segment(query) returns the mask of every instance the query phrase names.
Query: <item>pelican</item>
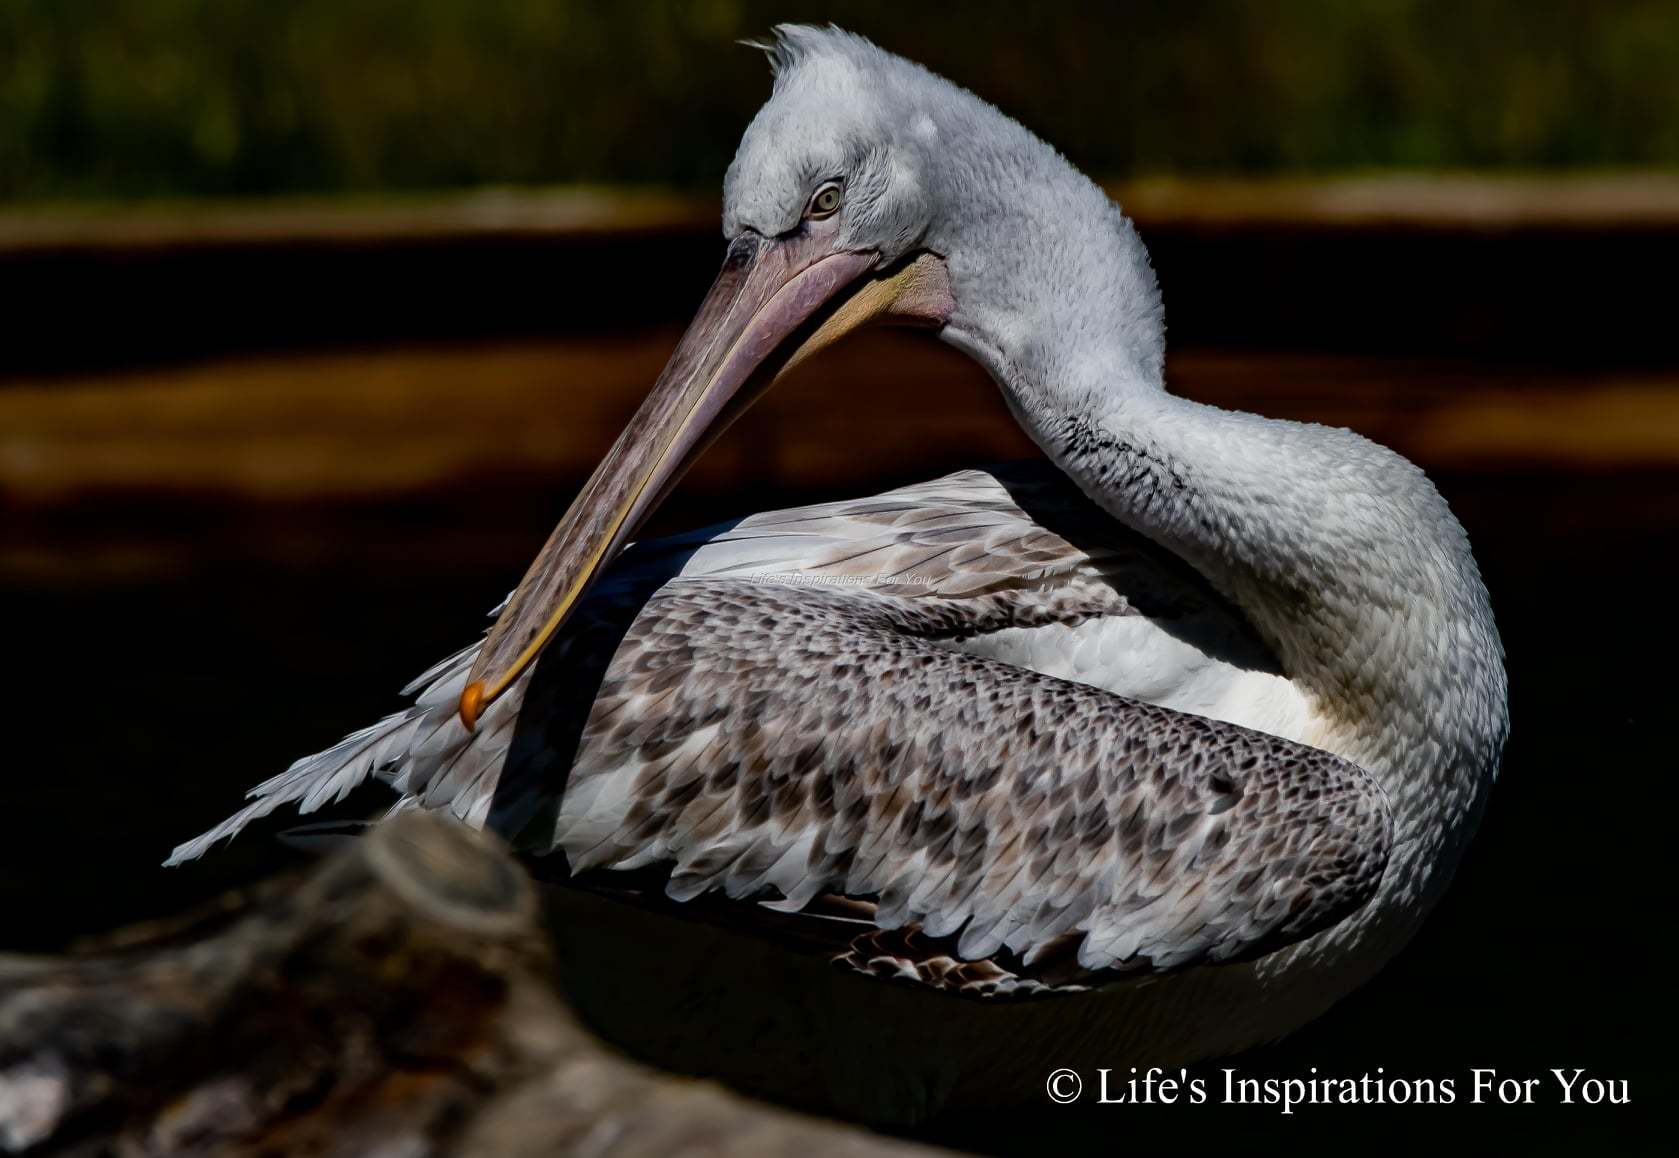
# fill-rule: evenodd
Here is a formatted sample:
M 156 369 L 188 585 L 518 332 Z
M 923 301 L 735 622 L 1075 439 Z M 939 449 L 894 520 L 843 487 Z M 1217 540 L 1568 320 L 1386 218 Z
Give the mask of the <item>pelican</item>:
M 433 808 L 499 832 L 589 896 L 595 921 L 557 932 L 595 971 L 573 992 L 624 1038 L 692 1035 L 717 1055 L 772 1031 L 737 1012 L 698 1029 L 711 1006 L 690 996 L 724 967 L 672 948 L 690 925 L 711 945 L 770 945 L 733 977 L 792 1026 L 800 1051 L 763 1049 L 749 1087 L 820 1069 L 830 1103 L 897 1097 L 900 1117 L 963 1098 L 1035 1098 L 1052 1065 L 1176 1065 L 1230 1053 L 1293 1031 L 1373 974 L 1402 946 L 1443 892 L 1483 811 L 1508 728 L 1501 642 L 1465 532 L 1420 468 L 1352 431 L 1227 411 L 1166 392 L 1162 301 L 1146 251 L 1118 205 L 1045 142 L 972 93 L 840 29 L 782 26 L 768 45 L 774 92 L 749 125 L 724 181 L 723 269 L 657 381 L 478 645 L 441 662 L 408 687 L 413 705 L 254 788 L 243 811 L 173 853 L 183 862 L 284 803 L 314 811 L 372 776 L 396 791 L 398 808 Z M 668 540 L 631 544 L 632 535 L 719 430 L 788 370 L 847 332 L 876 321 L 922 325 L 987 369 L 1044 460 L 948 476 L 861 499 L 766 513 Z M 636 911 L 655 925 L 589 935 Z M 798 994 L 770 993 L 796 973 Z

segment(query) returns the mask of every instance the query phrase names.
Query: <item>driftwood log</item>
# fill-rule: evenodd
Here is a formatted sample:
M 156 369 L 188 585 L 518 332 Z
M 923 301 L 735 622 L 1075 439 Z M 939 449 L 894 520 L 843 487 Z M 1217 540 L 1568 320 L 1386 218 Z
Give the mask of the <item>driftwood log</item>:
M 431 1156 L 622 1155 L 877 1155 L 927 1153 L 919 1148 L 753 1103 L 709 1083 L 659 1074 L 613 1054 L 579 1025 L 556 990 L 535 888 L 518 864 L 484 835 L 413 812 L 394 818 L 301 877 L 273 881 L 193 919 L 121 935 L 88 952 L 60 958 L 0 957 L 0 1151 L 37 1153 L 148 1155 L 170 1154 Z

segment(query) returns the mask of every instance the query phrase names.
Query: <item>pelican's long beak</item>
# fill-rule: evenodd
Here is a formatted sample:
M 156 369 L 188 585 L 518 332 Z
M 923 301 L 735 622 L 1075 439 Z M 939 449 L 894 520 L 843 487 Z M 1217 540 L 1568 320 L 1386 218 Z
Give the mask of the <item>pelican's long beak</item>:
M 771 240 L 747 232 L 731 243 L 722 270 L 644 403 L 576 498 L 511 597 L 478 653 L 459 706 L 462 720 L 471 730 L 485 707 L 510 687 L 553 637 L 596 577 L 615 557 L 704 447 L 782 374 L 816 350 L 870 320 L 887 315 L 937 324 L 949 317 L 949 290 L 942 260 L 927 254 L 884 275 L 865 277 L 878 260 L 874 252 L 834 252 L 830 239 L 801 233 Z

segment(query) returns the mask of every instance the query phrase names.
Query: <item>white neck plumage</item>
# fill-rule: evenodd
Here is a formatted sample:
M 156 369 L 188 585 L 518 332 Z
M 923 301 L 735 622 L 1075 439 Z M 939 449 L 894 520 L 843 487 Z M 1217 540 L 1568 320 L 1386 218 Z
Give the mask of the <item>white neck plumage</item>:
M 1100 296 L 1120 279 L 1136 287 L 1134 258 L 1122 278 L 1104 275 L 1093 288 L 1065 287 L 1058 300 L 1079 303 L 1083 318 L 1026 320 L 969 309 L 944 336 L 986 365 L 1001 386 L 1018 420 L 1050 458 L 1112 516 L 1188 561 L 1248 616 L 1294 683 L 1316 704 L 1323 730 L 1315 742 L 1366 767 L 1387 790 L 1394 808 L 1398 846 L 1388 888 L 1404 889 L 1425 905 L 1448 878 L 1490 787 L 1507 725 L 1502 653 L 1485 590 L 1461 526 L 1421 470 L 1393 452 L 1347 430 L 1262 418 L 1170 396 L 1159 379 L 1159 300 L 1116 305 Z M 1115 251 L 1141 245 L 1113 210 Z M 1004 300 L 1033 301 L 1034 294 L 1019 291 Z

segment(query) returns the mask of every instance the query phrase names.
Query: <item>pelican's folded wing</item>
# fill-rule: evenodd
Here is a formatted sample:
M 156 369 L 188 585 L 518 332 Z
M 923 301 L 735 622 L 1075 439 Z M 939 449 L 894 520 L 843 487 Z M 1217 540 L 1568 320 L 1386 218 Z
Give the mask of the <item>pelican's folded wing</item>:
M 680 902 L 715 891 L 793 911 L 834 895 L 873 901 L 873 925 L 935 942 L 944 965 L 1001 959 L 1016 980 L 1053 958 L 1062 981 L 1252 957 L 1326 928 L 1371 897 L 1387 862 L 1392 827 L 1384 795 L 1366 771 L 1331 754 L 1262 733 L 1134 701 L 950 648 L 945 641 L 977 629 L 1106 613 L 1107 588 L 1081 583 L 953 600 L 717 579 L 682 579 L 654 594 L 620 646 L 588 720 L 552 838 L 574 871 L 668 868 L 667 894 Z M 852 962 L 879 960 L 875 947 L 858 944 Z
M 416 704 L 257 787 L 245 809 L 173 854 L 187 860 L 283 803 L 307 812 L 374 775 L 404 796 L 398 807 L 430 806 L 499 829 L 533 852 L 563 851 L 573 870 L 668 870 L 667 893 L 683 901 L 706 894 L 771 900 L 811 943 L 839 938 L 835 956 L 860 968 L 989 995 L 1076 985 L 1111 971 L 1155 970 L 1253 956 L 1326 927 L 1370 897 L 1385 866 L 1391 832 L 1385 797 L 1367 773 L 1336 756 L 1273 736 L 1121 697 L 956 649 L 961 640 L 1018 627 L 1138 614 L 1137 599 L 1211 600 L 1146 545 L 1084 538 L 1085 500 L 1031 468 L 1000 473 L 965 472 L 864 500 L 773 513 L 632 550 L 597 589 L 542 661 L 467 734 L 454 711 L 475 649 L 451 657 L 415 682 Z M 848 919 L 826 917 L 838 899 Z
M 1053 466 L 1040 462 L 958 472 L 873 496 L 757 514 L 735 523 L 635 545 L 602 579 L 541 665 L 553 677 L 534 703 L 525 703 L 531 672 L 487 710 L 474 734 L 459 723 L 457 706 L 478 650 L 476 644 L 437 664 L 403 690 L 417 696 L 415 703 L 250 789 L 245 807 L 173 851 L 167 864 L 189 861 L 285 805 L 307 814 L 337 802 L 370 777 L 382 780 L 404 795 L 403 804 L 445 809 L 476 826 L 488 822 L 495 797 L 517 818 L 545 805 L 545 795 L 563 791 L 573 742 L 522 744 L 511 790 L 501 782 L 517 733 L 547 737 L 579 726 L 590 690 L 611 657 L 618 636 L 649 594 L 672 576 L 715 576 L 750 582 L 796 582 L 944 600 L 1083 577 L 1110 578 L 1109 614 L 1138 602 L 1158 608 L 1192 599 L 1193 581 L 1147 544 L 1118 532 Z
M 1109 577 L 1111 585 L 1157 610 L 1188 600 L 1198 605 L 1206 587 L 1194 572 L 1142 538 L 1117 525 L 1047 461 L 1028 461 L 958 472 L 865 497 L 755 514 L 727 527 L 712 527 L 645 546 L 664 551 L 691 550 L 681 569 L 684 575 L 743 578 L 761 582 L 785 581 L 871 590 L 900 595 L 958 598 L 1082 577 Z

